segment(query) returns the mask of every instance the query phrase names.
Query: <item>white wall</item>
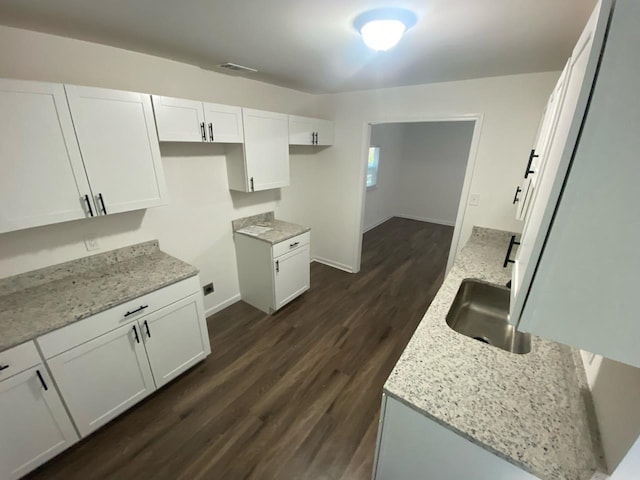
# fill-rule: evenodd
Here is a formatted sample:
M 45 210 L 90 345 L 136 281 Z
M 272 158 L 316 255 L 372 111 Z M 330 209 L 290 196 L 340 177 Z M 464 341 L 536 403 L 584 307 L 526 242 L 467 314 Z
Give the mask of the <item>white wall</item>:
M 230 222 L 234 218 L 279 208 L 280 204 L 296 204 L 295 195 L 285 189 L 247 194 L 228 191 L 224 147 L 219 145 L 181 144 L 161 144 L 161 153 L 168 186 L 169 206 L 36 228 L 0 235 L 0 278 L 87 255 L 83 240 L 87 235 L 97 234 L 102 248 L 97 253 L 138 242 L 158 238 L 163 250 L 197 266 L 201 271 L 202 283 L 214 281 L 216 292 L 204 298 L 207 310 L 236 297 L 239 293 L 234 248 Z M 0 77 L 72 83 L 155 93 L 297 114 L 312 114 L 316 98 L 311 95 L 254 81 L 215 73 L 193 66 L 120 49 L 44 34 L 0 26 Z M 307 160 L 313 161 L 314 151 L 301 149 L 292 155 L 292 184 L 300 186 L 306 183 L 304 177 L 299 183 L 296 178 L 296 166 Z
M 372 126 L 370 146 L 380 146 L 380 159 L 378 171 L 378 181 L 376 186 L 367 190 L 363 226 L 363 231 L 367 231 L 396 214 L 396 199 L 399 171 L 398 166 L 401 161 L 403 153 L 403 124 L 383 124 Z
M 417 121 L 437 117 L 480 113 L 484 116 L 471 192 L 480 194 L 480 206 L 466 209 L 460 246 L 464 245 L 474 225 L 507 230 L 520 231 L 523 225 L 515 219 L 515 211 L 511 203 L 515 188 L 521 180 L 528 156 L 545 103 L 558 77 L 559 72 L 548 72 L 357 92 L 320 96 L 319 114 L 336 120 L 336 143 L 334 147 L 318 153 L 316 160 L 323 162 L 323 168 L 316 171 L 314 182 L 325 187 L 318 193 L 322 208 L 308 219 L 314 229 L 314 254 L 353 267 L 358 265 L 358 246 L 361 233 L 361 214 L 363 205 L 364 157 L 367 146 L 366 124 L 412 120 Z
M 366 195 L 363 232 L 393 216 L 410 218 L 453 226 L 455 224 L 475 123 L 471 121 L 453 122 L 435 122 L 374 124 L 371 129 L 371 145 L 381 146 L 379 173 L 381 177 L 376 188 L 367 190 Z
M 444 224 L 454 225 L 456 220 L 475 122 L 431 122 L 429 123 L 406 124 L 403 130 L 404 145 L 402 162 L 399 167 L 397 205 L 396 209 L 399 215 Z

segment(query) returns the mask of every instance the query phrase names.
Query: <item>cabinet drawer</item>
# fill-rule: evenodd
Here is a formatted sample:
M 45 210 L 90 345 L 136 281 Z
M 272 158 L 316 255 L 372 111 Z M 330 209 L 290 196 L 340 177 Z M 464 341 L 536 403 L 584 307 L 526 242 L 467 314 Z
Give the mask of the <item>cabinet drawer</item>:
M 199 276 L 194 276 L 137 298 L 47 334 L 38 338 L 37 341 L 45 358 L 48 359 L 81 344 L 106 333 L 188 296 L 200 290 Z
M 296 236 L 284 241 L 278 243 L 273 246 L 273 258 L 276 258 L 290 251 L 294 250 L 310 243 L 310 232 L 306 232 Z
M 29 341 L 29 342 L 22 344 L 0 353 L 0 377 L 0 381 L 1 381 L 23 371 L 41 362 L 40 356 L 33 341 Z

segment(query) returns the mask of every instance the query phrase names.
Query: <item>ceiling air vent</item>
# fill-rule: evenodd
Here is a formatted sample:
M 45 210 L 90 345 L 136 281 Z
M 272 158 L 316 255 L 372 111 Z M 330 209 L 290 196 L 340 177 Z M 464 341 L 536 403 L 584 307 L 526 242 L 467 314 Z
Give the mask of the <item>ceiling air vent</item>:
M 218 65 L 218 67 L 224 69 L 239 73 L 256 73 L 259 71 L 258 70 L 248 67 L 228 62 Z

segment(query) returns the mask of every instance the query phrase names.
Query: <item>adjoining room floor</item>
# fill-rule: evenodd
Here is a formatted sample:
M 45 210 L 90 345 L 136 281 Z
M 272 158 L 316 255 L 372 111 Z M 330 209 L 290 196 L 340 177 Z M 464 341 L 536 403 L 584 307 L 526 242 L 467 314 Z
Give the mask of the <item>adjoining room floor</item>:
M 240 302 L 208 318 L 213 353 L 206 360 L 105 427 L 28 476 L 33 479 L 267 479 L 311 479 L 370 480 L 373 461 L 382 386 L 442 282 L 454 228 L 394 217 L 364 235 L 361 273 L 353 275 L 314 262 L 311 267 L 311 290 L 272 317 Z

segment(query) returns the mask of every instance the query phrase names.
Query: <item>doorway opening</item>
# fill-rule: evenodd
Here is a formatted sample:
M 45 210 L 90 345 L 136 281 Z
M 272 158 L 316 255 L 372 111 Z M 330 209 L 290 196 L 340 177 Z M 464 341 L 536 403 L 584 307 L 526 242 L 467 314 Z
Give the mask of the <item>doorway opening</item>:
M 360 266 L 362 251 L 362 238 L 365 233 L 395 217 L 421 221 L 453 228 L 452 239 L 448 254 L 446 271 L 450 271 L 460 246 L 462 229 L 474 168 L 482 121 L 482 115 L 465 115 L 418 119 L 394 119 L 365 123 L 363 131 L 363 147 L 362 200 L 360 232 L 357 257 Z

